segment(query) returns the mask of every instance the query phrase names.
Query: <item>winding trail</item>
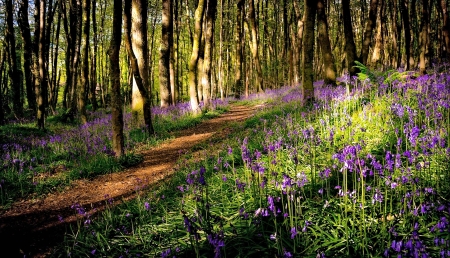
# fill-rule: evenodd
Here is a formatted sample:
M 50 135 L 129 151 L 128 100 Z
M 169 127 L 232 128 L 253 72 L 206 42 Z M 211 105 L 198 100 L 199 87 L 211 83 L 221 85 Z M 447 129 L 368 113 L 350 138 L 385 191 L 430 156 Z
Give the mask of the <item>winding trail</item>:
M 52 248 L 62 241 L 70 223 L 74 223 L 77 220 L 71 207 L 74 203 L 78 203 L 87 208 L 96 208 L 97 212 L 104 209 L 106 195 L 117 200 L 127 200 L 135 197 L 136 187 L 144 185 L 152 185 L 174 173 L 176 163 L 181 155 L 191 150 L 194 146 L 211 138 L 224 139 L 230 132 L 229 125 L 233 122 L 240 122 L 252 116 L 257 107 L 251 106 L 241 106 L 231 105 L 229 111 L 215 118 L 203 122 L 195 127 L 173 133 L 174 139 L 169 140 L 149 150 L 143 151 L 144 161 L 138 165 L 120 172 L 96 177 L 90 180 L 85 179 L 76 181 L 63 191 L 53 193 L 38 199 L 28 199 L 14 203 L 11 208 L 0 214 L 0 257 L 45 257 L 49 255 Z

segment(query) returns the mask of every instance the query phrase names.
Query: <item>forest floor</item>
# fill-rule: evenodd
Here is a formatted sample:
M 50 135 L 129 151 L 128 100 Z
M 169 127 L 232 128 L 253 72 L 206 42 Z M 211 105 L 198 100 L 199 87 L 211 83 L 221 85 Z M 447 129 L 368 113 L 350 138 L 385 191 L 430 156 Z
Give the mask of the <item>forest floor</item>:
M 226 138 L 231 132 L 230 123 L 243 121 L 253 115 L 257 107 L 253 106 L 230 105 L 230 110 L 220 116 L 203 122 L 195 127 L 173 133 L 173 138 L 151 149 L 140 152 L 144 158 L 143 162 L 136 166 L 117 173 L 100 176 L 90 180 L 84 179 L 75 181 L 72 185 L 58 192 L 52 193 L 42 197 L 21 200 L 15 203 L 6 211 L 0 211 L 0 257 L 47 257 L 51 252 L 53 247 L 62 242 L 65 234 L 71 224 L 76 226 L 76 212 L 70 207 L 77 202 L 92 213 L 99 212 L 105 208 L 105 199 L 114 198 L 114 206 L 125 200 L 136 198 L 136 187 L 148 187 L 154 185 L 173 174 L 178 160 L 183 154 L 191 152 L 195 154 L 195 146 L 211 139 L 219 141 Z

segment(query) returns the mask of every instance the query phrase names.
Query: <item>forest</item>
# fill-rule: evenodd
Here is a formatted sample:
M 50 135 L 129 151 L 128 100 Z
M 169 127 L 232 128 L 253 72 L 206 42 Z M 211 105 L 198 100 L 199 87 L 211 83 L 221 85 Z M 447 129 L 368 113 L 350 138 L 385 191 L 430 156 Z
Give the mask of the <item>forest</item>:
M 0 0 L 0 240 L 0 245 L 6 256 L 59 257 L 450 257 L 450 35 L 448 0 L 47 0 Z

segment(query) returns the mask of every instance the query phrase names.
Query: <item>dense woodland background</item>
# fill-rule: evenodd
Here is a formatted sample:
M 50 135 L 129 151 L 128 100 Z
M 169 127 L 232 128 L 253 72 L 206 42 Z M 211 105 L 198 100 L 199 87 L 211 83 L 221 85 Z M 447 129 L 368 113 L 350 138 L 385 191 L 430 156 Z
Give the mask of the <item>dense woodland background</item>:
M 26 1 L 1 0 L 1 34 L 0 43 L 0 125 L 18 119 L 35 117 L 39 128 L 45 128 L 45 116 L 64 114 L 69 119 L 78 114 L 82 123 L 87 121 L 86 109 L 94 110 L 114 103 L 119 106 L 131 104 L 136 115 L 143 110 L 146 126 L 152 132 L 150 106 L 155 105 L 167 106 L 189 100 L 194 111 L 199 112 L 199 103 L 203 102 L 202 108 L 208 108 L 211 98 L 239 97 L 267 89 L 279 88 L 284 85 L 301 85 L 304 99 L 313 98 L 313 81 L 323 79 L 328 84 L 335 84 L 337 77 L 349 72 L 353 75 L 357 72 L 355 59 L 371 69 L 419 69 L 422 74 L 434 63 L 448 61 L 450 47 L 448 1 L 444 0 L 303 0 L 215 0 L 181 1 L 169 0 L 156 1 L 136 0 L 113 1 L 97 0 L 44 0 Z

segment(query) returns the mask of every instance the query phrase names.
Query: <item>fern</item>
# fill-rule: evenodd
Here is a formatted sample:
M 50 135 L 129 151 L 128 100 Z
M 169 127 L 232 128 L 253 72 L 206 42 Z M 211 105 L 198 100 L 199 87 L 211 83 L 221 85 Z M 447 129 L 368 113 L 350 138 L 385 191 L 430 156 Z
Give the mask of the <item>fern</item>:
M 358 75 L 358 78 L 359 80 L 363 81 L 367 79 L 368 79 L 373 83 L 377 83 L 377 78 L 376 74 L 372 72 L 369 68 L 360 62 L 358 61 L 354 61 L 356 65 L 354 67 L 358 68 L 361 72 L 356 74 Z

